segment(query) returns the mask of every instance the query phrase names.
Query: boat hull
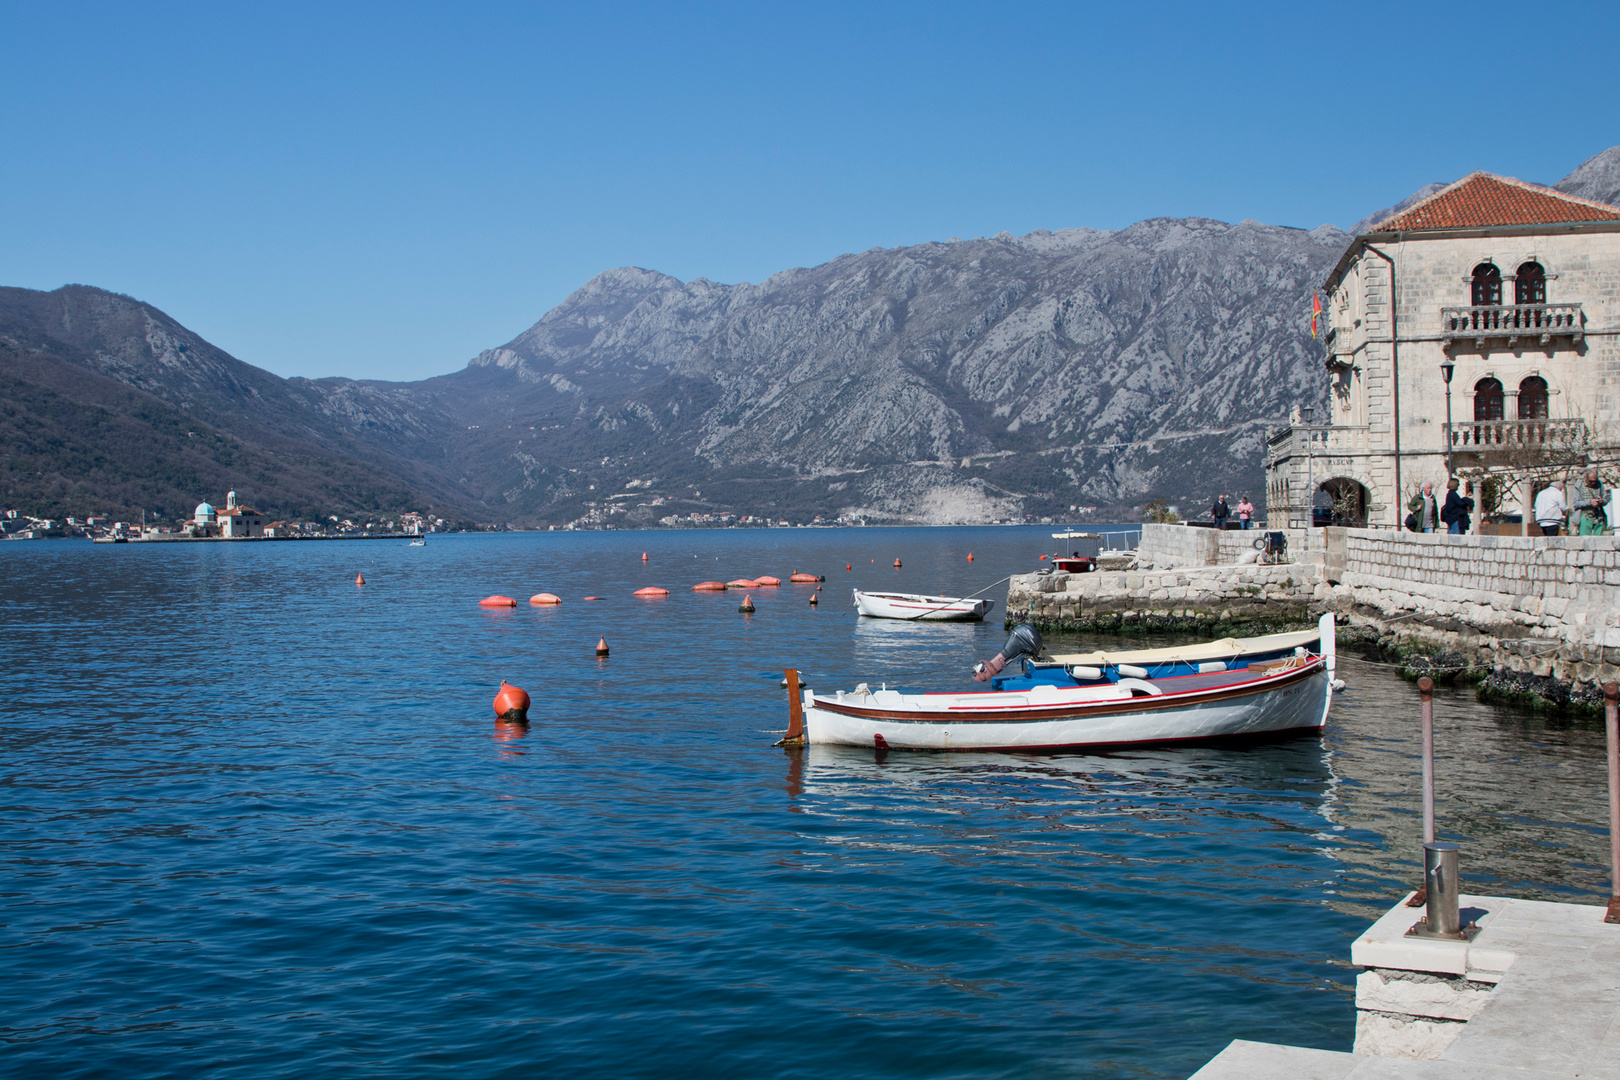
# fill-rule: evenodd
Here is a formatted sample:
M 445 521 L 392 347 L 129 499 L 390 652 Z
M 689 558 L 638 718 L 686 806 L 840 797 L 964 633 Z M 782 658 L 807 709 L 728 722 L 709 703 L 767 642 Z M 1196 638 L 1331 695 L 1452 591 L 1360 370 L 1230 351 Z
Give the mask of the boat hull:
M 981 599 L 963 599 L 912 594 L 884 593 L 866 593 L 859 590 L 852 590 L 855 607 L 860 614 L 868 617 L 896 619 L 912 621 L 981 621 L 993 605 L 993 601 Z
M 865 695 L 842 702 L 805 693 L 805 730 L 808 743 L 925 750 L 1046 750 L 1145 745 L 1267 736 L 1322 728 L 1332 695 L 1331 676 L 1323 660 L 1319 658 L 1291 670 L 1213 689 L 1151 697 L 1108 698 L 1043 705 L 1027 692 L 948 695 Z M 945 708 L 884 708 L 916 698 L 938 698 Z

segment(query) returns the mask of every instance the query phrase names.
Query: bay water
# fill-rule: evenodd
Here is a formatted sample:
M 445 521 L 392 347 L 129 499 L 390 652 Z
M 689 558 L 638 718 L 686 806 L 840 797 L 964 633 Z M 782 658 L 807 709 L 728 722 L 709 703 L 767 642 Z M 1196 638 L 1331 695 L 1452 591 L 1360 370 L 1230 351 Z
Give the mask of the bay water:
M 969 666 L 999 649 L 1005 575 L 1038 567 L 1052 529 L 1021 528 L 744 530 L 432 536 L 424 548 L 400 541 L 104 545 L 62 541 L 0 543 L 0 1069 L 10 1076 L 1182 1077 L 1237 1037 L 1348 1050 L 1355 1030 L 1349 942 L 1420 877 L 1416 691 L 1385 666 L 1349 657 L 1325 734 L 1259 746 L 1067 754 L 927 754 L 771 746 L 787 723 L 783 668 L 799 667 L 814 687 L 970 688 Z M 1441 834 L 1461 843 L 1465 891 L 1597 903 L 1608 894 L 1602 731 L 1480 706 L 1465 689 L 1437 694 Z M 857 619 L 851 586 L 965 594 L 988 586 L 998 605 L 985 625 L 916 625 Z M 694 582 L 800 571 L 826 575 L 826 585 L 754 590 L 755 614 L 738 614 L 738 593 L 691 593 Z M 495 721 L 490 702 L 504 677 L 534 697 L 528 725 Z M 495 592 L 520 600 L 515 611 L 476 606 Z M 564 598 L 554 609 L 526 603 L 541 590 Z M 658 601 L 630 595 L 647 584 L 672 590 Z M 1122 643 L 1065 637 L 1059 647 Z

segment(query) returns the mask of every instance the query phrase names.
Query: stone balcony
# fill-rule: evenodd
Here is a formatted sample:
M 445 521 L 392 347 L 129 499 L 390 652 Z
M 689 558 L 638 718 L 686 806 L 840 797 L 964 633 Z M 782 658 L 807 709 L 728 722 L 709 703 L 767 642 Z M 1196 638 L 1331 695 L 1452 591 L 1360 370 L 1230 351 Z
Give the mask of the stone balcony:
M 1477 347 L 1483 348 L 1489 339 L 1506 339 L 1510 347 L 1523 338 L 1535 338 L 1543 345 L 1549 344 L 1554 337 L 1568 337 L 1579 343 L 1584 337 L 1584 318 L 1580 303 L 1568 304 L 1450 307 L 1441 308 L 1441 335 L 1447 342 L 1471 339 Z
M 1526 455 L 1530 458 L 1546 458 L 1581 457 L 1589 441 L 1586 425 L 1582 419 L 1523 419 L 1462 422 L 1445 426 L 1446 438 L 1454 452 L 1492 453 Z

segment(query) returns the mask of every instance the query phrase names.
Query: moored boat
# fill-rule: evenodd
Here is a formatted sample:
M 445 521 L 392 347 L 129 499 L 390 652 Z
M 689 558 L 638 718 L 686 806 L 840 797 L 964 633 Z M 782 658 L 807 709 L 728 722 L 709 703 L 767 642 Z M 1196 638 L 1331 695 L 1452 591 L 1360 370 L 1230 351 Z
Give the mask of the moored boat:
M 863 686 L 830 694 L 802 691 L 788 735 L 812 743 L 852 745 L 888 749 L 977 750 L 1044 750 L 1091 748 L 1281 735 L 1321 729 L 1334 691 L 1335 654 L 1332 615 L 1325 615 L 1319 627 L 1321 649 L 1236 669 L 1184 674 L 1150 680 L 1129 676 L 1092 684 L 1035 684 L 1023 689 L 976 692 L 915 693 Z M 1005 649 L 978 673 L 986 678 L 1025 651 L 1039 651 L 1039 635 L 1015 633 Z
M 959 598 L 914 594 L 865 592 L 852 589 L 854 605 L 862 616 L 919 621 L 981 621 L 995 602 L 985 599 Z

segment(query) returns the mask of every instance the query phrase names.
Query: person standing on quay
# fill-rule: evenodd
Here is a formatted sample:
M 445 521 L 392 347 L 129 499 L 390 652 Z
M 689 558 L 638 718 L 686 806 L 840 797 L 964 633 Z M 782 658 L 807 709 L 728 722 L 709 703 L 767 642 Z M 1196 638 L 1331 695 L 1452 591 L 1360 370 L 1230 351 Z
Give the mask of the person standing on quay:
M 1459 480 L 1453 476 L 1447 483 L 1447 496 L 1441 511 L 1441 520 L 1447 523 L 1449 534 L 1462 534 L 1467 532 L 1470 524 L 1469 514 L 1474 510 L 1474 499 L 1458 494 Z M 1471 481 L 1468 490 L 1472 490 Z
M 1543 536 L 1557 536 L 1561 533 L 1568 511 L 1561 485 L 1555 483 L 1550 485 L 1537 494 L 1534 504 L 1534 516 Z
M 1432 482 L 1424 482 L 1420 495 L 1414 495 L 1409 502 L 1409 510 L 1415 522 L 1416 531 L 1430 533 L 1435 531 L 1440 520 L 1439 511 L 1433 492 Z
M 1223 493 L 1217 499 L 1210 512 L 1216 529 L 1221 530 L 1226 528 L 1226 523 L 1230 515 L 1230 509 L 1227 504 L 1226 497 Z
M 1253 524 L 1252 520 L 1255 508 L 1246 494 L 1236 508 L 1241 530 L 1249 530 Z
M 1605 535 L 1608 530 L 1608 521 L 1604 507 L 1609 500 L 1608 490 L 1602 482 L 1597 467 L 1589 467 L 1585 475 L 1585 481 L 1576 491 L 1573 508 L 1579 513 L 1578 529 L 1579 535 Z

